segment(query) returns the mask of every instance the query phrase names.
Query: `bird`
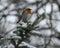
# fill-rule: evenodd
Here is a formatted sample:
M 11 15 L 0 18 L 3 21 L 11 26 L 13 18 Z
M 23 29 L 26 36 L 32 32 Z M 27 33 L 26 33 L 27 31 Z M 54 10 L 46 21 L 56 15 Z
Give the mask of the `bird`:
M 17 23 L 21 22 L 20 21 L 21 19 L 24 23 L 25 22 L 28 20 L 29 14 L 31 15 L 32 13 L 32 9 L 28 8 L 27 9 L 26 8 L 18 18 L 18 22 Z

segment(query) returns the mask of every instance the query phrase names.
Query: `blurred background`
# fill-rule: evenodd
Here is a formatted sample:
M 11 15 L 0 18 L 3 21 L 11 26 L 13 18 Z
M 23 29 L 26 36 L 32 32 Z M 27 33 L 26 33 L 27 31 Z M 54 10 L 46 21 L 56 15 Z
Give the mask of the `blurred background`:
M 60 48 L 60 0 L 0 0 L 0 48 Z M 27 10 L 25 9 L 31 9 L 27 11 L 29 12 L 27 14 L 26 12 Z M 22 15 L 22 19 L 21 17 Z M 25 22 L 24 20 L 25 18 Z

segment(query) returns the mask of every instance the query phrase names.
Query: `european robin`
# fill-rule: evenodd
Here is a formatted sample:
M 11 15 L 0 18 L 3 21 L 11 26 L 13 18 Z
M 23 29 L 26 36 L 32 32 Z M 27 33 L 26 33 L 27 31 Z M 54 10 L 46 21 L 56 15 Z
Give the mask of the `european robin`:
M 21 20 L 24 22 L 26 22 L 31 14 L 32 14 L 32 9 L 28 8 L 26 9 L 21 13 L 23 14 L 19 17 L 19 21 L 18 22 Z

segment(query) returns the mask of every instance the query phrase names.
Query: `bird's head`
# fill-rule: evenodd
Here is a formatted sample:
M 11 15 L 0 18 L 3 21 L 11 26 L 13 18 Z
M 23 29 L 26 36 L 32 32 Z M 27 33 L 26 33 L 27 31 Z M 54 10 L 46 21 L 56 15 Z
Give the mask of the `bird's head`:
M 26 10 L 27 15 L 28 14 L 32 14 L 32 9 L 28 8 Z

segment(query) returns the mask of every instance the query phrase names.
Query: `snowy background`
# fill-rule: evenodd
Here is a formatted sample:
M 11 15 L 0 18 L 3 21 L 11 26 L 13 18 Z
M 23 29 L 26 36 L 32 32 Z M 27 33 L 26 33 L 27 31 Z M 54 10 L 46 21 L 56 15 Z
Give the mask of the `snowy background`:
M 29 38 L 29 41 L 24 42 L 24 40 L 20 45 L 20 46 L 23 45 L 25 45 L 29 47 L 30 48 L 44 48 L 46 44 L 45 45 L 45 41 L 46 43 L 50 42 L 48 41 L 51 40 L 50 43 L 47 48 L 60 48 L 60 38 L 58 37 L 56 37 L 60 35 L 60 0 L 48 0 L 50 1 L 46 0 L 42 0 L 42 3 L 41 1 L 40 3 L 41 0 L 18 0 L 14 2 L 14 0 L 0 0 L 0 21 L 1 19 L 0 24 L 0 39 L 2 35 L 3 36 L 5 37 L 1 38 L 5 40 L 4 38 L 8 38 L 12 37 L 13 38 L 17 38 L 17 39 L 21 37 L 17 37 L 16 34 L 15 34 L 12 32 L 17 29 L 15 28 L 20 24 L 17 24 L 18 18 L 17 14 L 21 15 L 21 14 L 24 9 L 24 8 L 28 8 L 32 9 L 32 14 L 30 19 L 29 20 L 31 23 L 32 25 L 35 20 L 36 20 L 37 16 L 36 11 L 37 9 L 38 15 L 43 17 L 44 15 L 44 19 L 39 22 L 36 26 L 39 26 L 39 28 L 35 30 L 32 30 L 31 33 L 32 33 Z M 1 48 L 6 48 L 5 46 L 6 44 L 7 48 L 13 48 L 15 47 L 8 41 L 9 42 L 5 41 L 5 43 L 2 41 L 0 41 L 0 44 Z M 22 27 L 27 27 L 27 24 L 23 22 L 20 23 L 22 23 Z M 38 1 L 38 11 L 37 8 L 36 2 Z M 52 19 L 50 22 L 50 17 L 52 17 Z M 19 13 L 18 11 L 19 9 Z M 7 36 L 6 34 L 7 32 Z M 52 36 L 54 37 L 51 37 Z

